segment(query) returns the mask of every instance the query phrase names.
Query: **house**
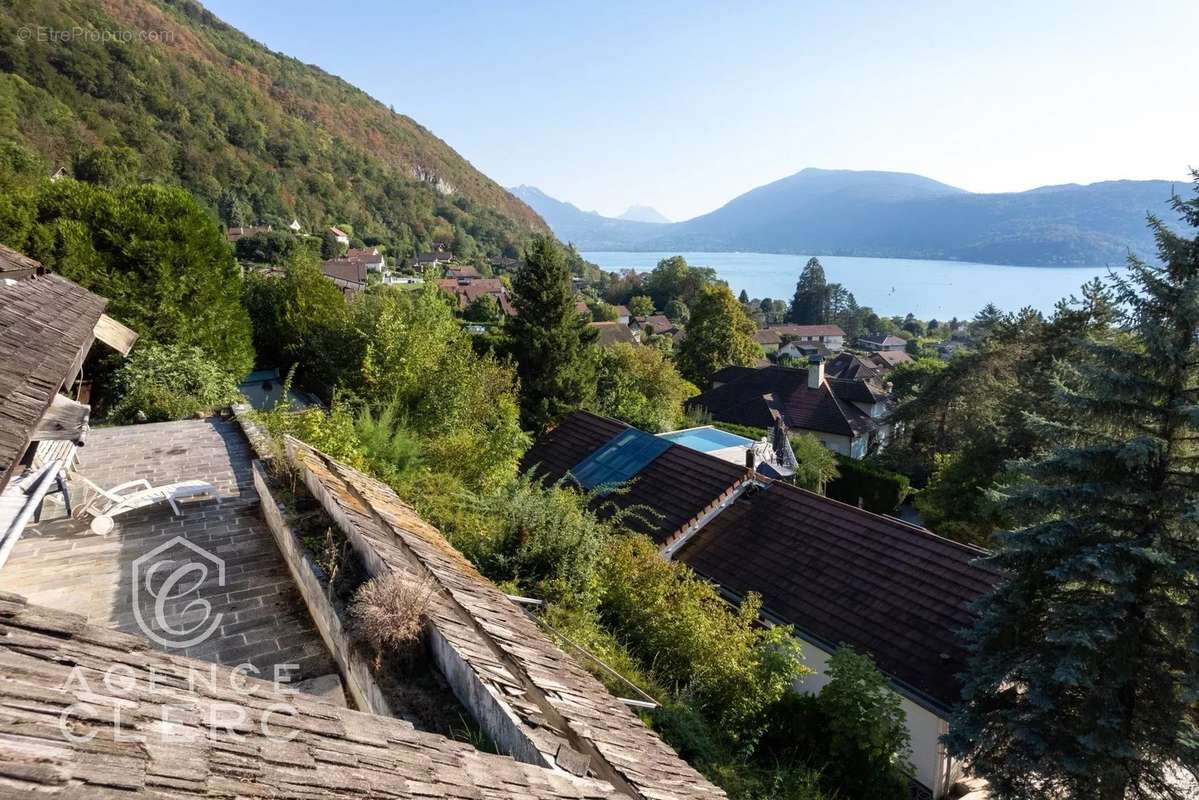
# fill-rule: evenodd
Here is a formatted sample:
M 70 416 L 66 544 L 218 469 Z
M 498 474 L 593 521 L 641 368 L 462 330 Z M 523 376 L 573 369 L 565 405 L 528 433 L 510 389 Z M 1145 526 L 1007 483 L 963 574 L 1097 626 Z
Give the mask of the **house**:
M 752 591 L 762 596 L 762 619 L 769 624 L 789 626 L 801 643 L 806 665 L 814 671 L 795 684 L 797 692 L 817 692 L 827 681 L 827 657 L 843 644 L 871 656 L 901 700 L 912 745 L 915 782 L 935 798 L 947 797 L 958 780 L 961 766 L 951 760 L 939 738 L 947 732 L 952 710 L 960 700 L 960 679 L 967 655 L 958 633 L 975 619 L 969 605 L 993 588 L 998 575 L 982 561 L 986 551 L 940 538 L 924 528 L 859 509 L 801 489 L 718 457 L 703 437 L 654 437 L 617 421 L 577 411 L 540 437 L 523 459 L 523 469 L 550 482 L 567 477 L 588 492 L 611 482 L 622 484 L 622 491 L 596 498 L 610 513 L 640 505 L 661 515 L 661 523 L 646 531 L 665 558 L 681 561 L 718 586 L 723 596 L 736 603 Z
M 8 248 L 1 248 L 0 257 L 0 567 L 6 562 L 28 523 L 39 518 L 43 499 L 50 493 L 62 494 L 69 515 L 72 508 L 66 476 L 90 431 L 90 406 L 84 402 L 84 382 L 75 387 L 94 341 L 98 339 L 122 355 L 127 355 L 139 336 L 104 312 L 109 301 L 47 270 L 39 263 Z
M 226 232 L 227 241 L 234 244 L 243 237 L 252 236 L 262 233 L 268 233 L 272 231 L 272 226 L 268 224 L 264 226 L 239 226 L 229 227 Z
M 489 257 L 488 262 L 494 274 L 501 274 L 513 271 L 519 267 L 521 263 L 519 259 L 503 256 Z
M 870 358 L 880 365 L 885 371 L 889 371 L 902 364 L 913 361 L 913 357 L 903 350 L 888 350 L 870 354 Z
M 332 226 L 328 228 L 328 232 L 333 236 L 338 243 L 347 246 L 349 245 L 350 241 L 349 235 L 338 228 Z
M 795 342 L 805 345 L 820 345 L 831 351 L 839 351 L 844 345 L 845 333 L 839 326 L 831 324 L 809 325 L 786 324 L 770 325 L 768 330 L 773 330 L 781 337 L 784 342 Z
M 430 267 L 436 267 L 442 264 L 449 264 L 453 259 L 452 254 L 442 251 L 432 251 L 424 253 L 418 253 L 408 260 L 409 266 L 416 269 L 424 269 Z
M 757 329 L 754 334 L 754 339 L 763 349 L 767 353 L 777 352 L 782 344 L 782 337 L 776 330 L 768 329 Z
M 364 262 L 351 260 L 346 258 L 338 258 L 321 262 L 321 271 L 328 278 L 348 296 L 366 289 L 368 284 L 367 275 L 368 269 Z
M 629 323 L 630 327 L 638 331 L 643 339 L 649 335 L 662 335 L 674 338 L 681 333 L 681 329 L 664 315 L 652 315 L 636 317 Z
M 624 305 L 615 305 L 614 308 L 617 316 L 615 321 L 625 325 L 630 325 L 630 313 L 628 308 Z
M 904 351 L 907 343 L 903 338 L 891 335 L 875 334 L 860 337 L 857 341 L 858 348 L 870 352 L 899 351 Z
M 459 311 L 464 311 L 477 300 L 486 295 L 491 295 L 497 300 L 503 313 L 508 316 L 514 316 L 516 311 L 509 298 L 505 287 L 502 281 L 496 278 L 471 280 L 465 282 L 455 279 L 447 278 L 439 281 L 438 285 L 441 290 L 457 299 Z
M 460 282 L 469 282 L 480 279 L 483 277 L 477 268 L 472 265 L 459 265 L 455 266 L 448 266 L 444 274 L 444 278 L 449 279 L 454 279 Z
M 631 330 L 628 326 L 617 321 L 590 322 L 589 326 L 597 330 L 597 336 L 596 343 L 602 347 L 610 347 L 618 343 L 636 344 L 640 342 L 637 333 Z
M 822 344 L 796 341 L 788 341 L 777 350 L 777 358 L 780 363 L 789 360 L 799 361 L 806 363 L 811 356 L 819 356 L 825 359 L 831 358 L 834 353 Z
M 385 268 L 385 261 L 384 257 L 376 247 L 370 247 L 366 248 L 352 248 L 347 251 L 345 258 L 349 260 L 363 263 L 369 272 L 383 272 Z
M 826 377 L 851 381 L 872 381 L 882 383 L 884 375 L 888 368 L 876 361 L 870 356 L 865 356 L 847 352 L 842 352 L 827 362 L 825 368 Z
M 711 388 L 688 401 L 688 408 L 706 411 L 716 421 L 765 429 L 772 427 L 777 415 L 790 430 L 809 433 L 835 452 L 858 459 L 884 444 L 887 436 L 883 423 L 889 410 L 888 395 L 875 387 L 856 381 L 828 379 L 820 356 L 812 356 L 813 362 L 803 369 L 774 366 L 762 368 L 729 367 L 711 376 Z

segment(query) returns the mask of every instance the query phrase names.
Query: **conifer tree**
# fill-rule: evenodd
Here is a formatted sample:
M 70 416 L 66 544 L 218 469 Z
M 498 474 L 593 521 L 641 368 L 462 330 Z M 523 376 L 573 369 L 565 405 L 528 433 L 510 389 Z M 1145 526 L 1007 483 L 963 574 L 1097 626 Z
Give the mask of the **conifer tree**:
M 561 248 L 549 237 L 537 236 L 525 252 L 524 264 L 516 274 L 513 283 L 513 301 L 517 314 L 509 324 L 521 385 L 522 422 L 526 429 L 537 431 L 558 417 L 585 404 L 594 391 L 594 363 L 589 345 L 595 338 L 595 332 L 578 312 L 571 288 L 570 271 Z
M 818 324 L 826 322 L 829 299 L 829 289 L 823 268 L 818 259 L 814 257 L 809 259 L 802 271 L 788 312 L 787 322 L 799 324 Z
M 1025 480 L 1008 492 L 1008 507 L 1030 524 L 1003 537 L 993 560 L 1003 576 L 997 589 L 978 605 L 979 621 L 970 636 L 972 655 L 961 706 L 948 735 L 949 747 L 990 783 L 992 795 L 1000 800 L 1194 798 L 1199 774 L 1199 348 L 1199 238 L 1184 238 L 1151 216 L 1162 267 L 1131 258 L 1127 275 L 1112 278 L 1124 331 L 1084 345 L 1084 356 L 1062 370 L 1058 384 L 1060 404 L 1070 412 L 1054 421 L 1029 417 L 1060 445 L 1043 459 L 1019 464 Z M 1189 227 L 1199 226 L 1199 197 L 1173 203 Z

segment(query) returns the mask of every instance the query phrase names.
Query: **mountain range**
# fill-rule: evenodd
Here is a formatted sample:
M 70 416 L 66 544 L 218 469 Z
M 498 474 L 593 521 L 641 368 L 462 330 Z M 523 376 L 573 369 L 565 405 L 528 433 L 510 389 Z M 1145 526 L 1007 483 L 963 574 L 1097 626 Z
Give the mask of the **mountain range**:
M 1153 238 L 1145 222 L 1149 212 L 1173 222 L 1176 216 L 1168 205 L 1172 192 L 1187 190 L 1168 181 L 1110 181 L 1084 185 L 1047 186 L 1019 193 L 974 193 L 912 173 L 808 169 L 740 195 L 711 213 L 678 223 L 651 225 L 604 217 L 549 197 L 529 186 L 514 191 L 544 218 L 557 235 L 583 250 L 693 251 L 741 251 L 937 259 L 1034 266 L 1097 266 L 1122 263 L 1130 251 L 1143 257 L 1154 257 Z

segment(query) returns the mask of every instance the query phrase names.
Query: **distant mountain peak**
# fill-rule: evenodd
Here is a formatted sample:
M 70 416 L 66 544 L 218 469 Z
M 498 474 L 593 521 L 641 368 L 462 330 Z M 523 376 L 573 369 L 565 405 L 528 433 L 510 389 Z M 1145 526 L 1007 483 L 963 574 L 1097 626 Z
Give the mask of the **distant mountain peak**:
M 666 217 L 655 209 L 649 206 L 633 204 L 627 210 L 616 218 L 629 221 L 662 224 L 668 224 L 672 221 Z

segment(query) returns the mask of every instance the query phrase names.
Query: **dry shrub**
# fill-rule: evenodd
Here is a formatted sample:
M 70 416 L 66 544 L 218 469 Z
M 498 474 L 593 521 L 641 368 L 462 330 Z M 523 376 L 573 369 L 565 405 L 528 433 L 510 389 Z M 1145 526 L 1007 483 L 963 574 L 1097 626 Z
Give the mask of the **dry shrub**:
M 357 630 L 380 657 L 386 652 L 403 653 L 419 640 L 426 621 L 427 609 L 436 592 L 436 584 L 432 578 L 417 579 L 398 573 L 391 573 L 383 577 L 370 580 L 361 586 L 355 595 L 351 611 Z

